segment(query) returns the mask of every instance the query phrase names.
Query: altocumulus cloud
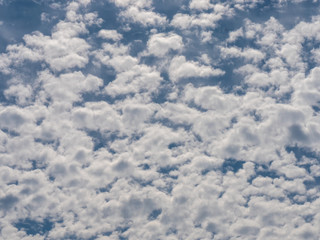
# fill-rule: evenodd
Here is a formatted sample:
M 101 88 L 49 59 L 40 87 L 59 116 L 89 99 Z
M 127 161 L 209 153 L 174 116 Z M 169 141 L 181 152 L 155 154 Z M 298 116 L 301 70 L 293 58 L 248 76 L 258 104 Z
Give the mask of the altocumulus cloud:
M 30 239 L 219 239 L 320 239 L 320 218 L 320 24 L 319 1 L 207 0 L 112 0 L 36 1 L 0 0 L 0 199 L 0 239 Z

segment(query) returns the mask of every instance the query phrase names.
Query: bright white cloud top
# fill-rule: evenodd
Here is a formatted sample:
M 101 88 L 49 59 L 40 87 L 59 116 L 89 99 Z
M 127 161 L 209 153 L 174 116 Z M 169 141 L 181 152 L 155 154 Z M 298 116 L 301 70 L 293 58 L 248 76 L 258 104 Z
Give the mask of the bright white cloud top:
M 320 239 L 320 6 L 318 1 L 245 1 L 237 0 L 221 1 L 199 0 L 113 0 L 35 1 L 1 0 L 0 9 L 0 91 L 0 239 L 59 239 L 213 239 L 222 240 L 245 239 Z M 9 14 L 17 8 L 15 17 Z

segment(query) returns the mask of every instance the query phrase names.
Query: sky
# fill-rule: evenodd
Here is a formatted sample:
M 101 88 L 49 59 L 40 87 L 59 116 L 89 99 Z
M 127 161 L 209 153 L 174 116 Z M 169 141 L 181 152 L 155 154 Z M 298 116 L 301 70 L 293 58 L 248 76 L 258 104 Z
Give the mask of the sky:
M 85 240 L 198 239 L 237 240 L 320 239 L 320 8 L 318 0 L 119 0 L 0 0 L 0 238 L 14 240 Z

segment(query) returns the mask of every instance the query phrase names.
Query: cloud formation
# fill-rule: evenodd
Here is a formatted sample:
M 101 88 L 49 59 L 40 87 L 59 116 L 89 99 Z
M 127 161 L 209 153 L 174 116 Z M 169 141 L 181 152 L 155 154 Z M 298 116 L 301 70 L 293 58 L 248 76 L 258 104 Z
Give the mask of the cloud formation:
M 176 0 L 167 5 L 167 1 L 131 0 L 112 0 L 105 2 L 90 0 L 37 2 L 48 20 L 53 28 L 24 33 L 22 38 L 7 44 L 0 56 L 0 149 L 0 236 L 4 239 L 257 239 L 319 239 L 319 192 L 320 86 L 319 13 L 310 11 L 319 7 L 318 1 L 268 2 L 262 0 L 246 1 Z M 297 20 L 288 22 L 286 17 L 294 7 Z M 12 1 L 0 1 L 4 8 L 20 3 Z M 8 25 L 12 19 L 2 18 L 0 28 Z M 103 11 L 114 10 L 115 15 L 108 18 Z M 304 8 L 311 10 L 305 15 Z

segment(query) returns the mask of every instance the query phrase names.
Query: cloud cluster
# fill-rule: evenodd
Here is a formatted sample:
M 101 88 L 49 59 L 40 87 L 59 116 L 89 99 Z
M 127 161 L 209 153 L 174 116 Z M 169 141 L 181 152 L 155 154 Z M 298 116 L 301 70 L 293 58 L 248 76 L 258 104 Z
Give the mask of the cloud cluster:
M 138 24 L 140 24 L 146 27 L 149 26 L 160 26 L 166 24 L 167 20 L 165 16 L 163 16 L 160 14 L 153 11 L 152 5 L 152 1 L 150 0 L 124 0 L 126 1 L 118 0 L 111 0 L 117 7 L 121 8 L 121 12 L 119 16 L 124 18 L 124 21 L 132 21 Z
M 151 0 L 110 0 L 117 11 L 114 27 L 110 28 L 100 16 L 94 0 L 67 1 L 63 16 L 48 34 L 38 31 L 25 34 L 21 42 L 9 44 L 0 56 L 0 73 L 5 82 L 0 105 L 0 236 L 4 239 L 220 239 L 319 239 L 320 123 L 319 15 L 297 21 L 291 28 L 272 15 L 288 8 L 281 0 L 270 7 L 274 11 L 269 12 L 263 1 L 174 1 L 181 7 L 175 12 L 163 11 Z M 269 13 L 268 19 L 243 16 L 244 11 L 248 13 L 259 11 Z M 134 48 L 137 41 L 143 43 L 141 49 Z M 296 0 L 293 5 L 298 8 L 301 3 Z M 227 22 L 233 22 L 232 28 L 227 28 Z M 138 36 L 136 29 L 145 33 Z

